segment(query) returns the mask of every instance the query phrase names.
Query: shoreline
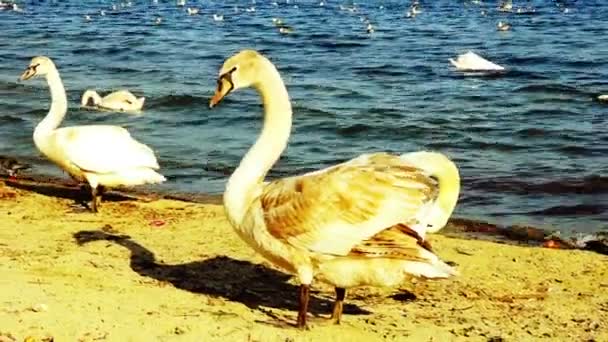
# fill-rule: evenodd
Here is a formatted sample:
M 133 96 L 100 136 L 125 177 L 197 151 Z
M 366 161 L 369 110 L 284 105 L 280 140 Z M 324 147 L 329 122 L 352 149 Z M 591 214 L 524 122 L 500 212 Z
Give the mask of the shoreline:
M 71 198 L 51 196 L 9 186 L 0 181 L 0 215 L 3 219 L 0 236 L 0 341 L 21 341 L 30 336 L 37 341 L 63 340 L 96 341 L 320 341 L 445 341 L 608 340 L 608 257 L 594 252 L 575 250 L 559 250 L 433 234 L 428 237 L 441 259 L 454 263 L 461 274 L 451 279 L 436 281 L 413 279 L 396 288 L 356 288 L 348 291 L 342 326 L 324 324 L 330 313 L 334 290 L 325 284 L 313 282 L 311 306 L 311 330 L 301 332 L 293 327 L 297 313 L 296 283 L 291 276 L 269 264 L 238 238 L 225 218 L 221 205 L 149 197 L 145 201 L 119 197 L 103 202 L 99 214 L 70 211 Z
M 482 220 L 469 219 L 464 217 L 451 217 L 446 226 L 438 234 L 465 239 L 479 239 L 502 243 L 532 246 L 541 246 L 558 249 L 585 249 L 608 255 L 608 232 L 601 232 L 586 235 L 593 241 L 597 240 L 598 244 L 584 244 L 577 242 L 576 238 L 565 238 L 560 236 L 559 232 L 530 226 L 519 225 L 503 226 Z M 70 179 L 66 179 L 44 175 L 31 175 L 12 178 L 0 174 L 0 182 L 4 182 L 7 186 L 57 197 L 68 198 L 74 200 L 87 200 L 88 192 L 83 193 L 75 182 Z M 151 201 L 162 199 L 204 204 L 222 205 L 222 194 L 188 193 L 169 191 L 159 191 L 145 190 L 140 187 L 134 188 L 110 189 L 104 196 L 104 200 L 116 201 L 127 200 Z

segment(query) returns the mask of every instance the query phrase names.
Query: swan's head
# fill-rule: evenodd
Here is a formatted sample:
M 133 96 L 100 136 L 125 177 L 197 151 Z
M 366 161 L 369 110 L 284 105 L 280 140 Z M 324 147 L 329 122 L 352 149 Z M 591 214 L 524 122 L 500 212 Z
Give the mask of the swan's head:
M 215 93 L 210 101 L 209 105 L 211 109 L 233 90 L 255 86 L 259 79 L 260 70 L 271 64 L 266 58 L 256 51 L 252 50 L 244 50 L 227 59 L 220 70 Z
M 33 58 L 27 68 L 20 77 L 21 81 L 27 80 L 35 76 L 45 76 L 52 71 L 56 71 L 55 66 L 51 59 L 45 56 L 39 56 Z

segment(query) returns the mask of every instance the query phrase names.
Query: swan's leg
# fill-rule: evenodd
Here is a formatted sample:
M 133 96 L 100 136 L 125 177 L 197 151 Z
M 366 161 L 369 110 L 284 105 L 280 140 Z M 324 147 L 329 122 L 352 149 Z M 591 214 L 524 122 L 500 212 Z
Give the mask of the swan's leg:
M 312 266 L 308 264 L 304 264 L 297 267 L 297 272 L 300 285 L 299 294 L 299 308 L 297 322 L 297 327 L 301 329 L 307 329 L 307 317 L 308 307 L 310 295 L 310 285 L 313 279 L 313 271 Z
M 301 284 L 299 292 L 299 309 L 297 321 L 297 327 L 301 329 L 307 328 L 306 322 L 306 318 L 308 309 L 310 289 L 310 285 L 306 284 Z
M 345 298 L 346 291 L 344 288 L 336 287 L 335 290 L 336 294 L 336 298 L 334 304 L 333 310 L 331 318 L 335 324 L 340 324 L 343 310 L 343 302 Z
M 93 186 L 91 191 L 92 195 L 92 204 L 91 208 L 93 212 L 97 213 L 98 212 L 98 208 L 101 202 L 101 198 L 104 188 L 104 187 L 100 185 L 95 187 L 94 188 Z

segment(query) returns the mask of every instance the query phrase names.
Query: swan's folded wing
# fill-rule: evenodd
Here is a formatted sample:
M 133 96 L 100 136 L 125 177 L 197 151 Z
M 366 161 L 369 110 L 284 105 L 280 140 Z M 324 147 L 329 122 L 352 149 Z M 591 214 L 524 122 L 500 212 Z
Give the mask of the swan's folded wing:
M 426 261 L 428 254 L 421 251 L 424 249 L 430 251 L 420 244 L 425 242 L 418 236 L 416 232 L 403 225 L 399 224 L 384 230 L 373 236 L 361 242 L 352 248 L 349 254 L 351 256 L 379 257 L 390 258 L 397 258 L 406 260 L 421 261 Z
M 130 92 L 127 90 L 120 90 L 107 95 L 103 98 L 104 103 L 105 102 L 114 102 L 119 103 L 126 102 L 132 104 L 137 102 L 137 98 Z
M 153 151 L 147 146 L 134 140 L 126 129 L 116 126 L 78 126 L 58 129 L 55 133 L 55 140 L 58 147 L 63 149 L 67 158 L 82 170 L 98 173 L 109 173 L 127 169 L 142 168 L 158 169 L 159 166 Z
M 266 227 L 273 236 L 297 247 L 324 254 L 347 255 L 354 246 L 383 230 L 399 223 L 414 224 L 420 210 L 426 210 L 430 202 L 436 197 L 437 183 L 418 169 L 397 157 L 386 154 L 374 154 L 362 156 L 345 163 L 322 171 L 284 179 L 266 184 L 261 197 L 261 201 Z

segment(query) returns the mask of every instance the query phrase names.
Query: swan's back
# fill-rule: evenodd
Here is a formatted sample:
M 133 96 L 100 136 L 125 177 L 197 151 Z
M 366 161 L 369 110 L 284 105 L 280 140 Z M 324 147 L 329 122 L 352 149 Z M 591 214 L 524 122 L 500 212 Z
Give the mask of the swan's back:
M 97 173 L 107 173 L 118 172 L 122 170 L 147 168 L 157 170 L 159 166 L 153 151 L 147 146 L 133 139 L 126 129 L 116 126 L 76 126 L 57 129 L 50 138 L 55 148 L 63 154 L 65 158 L 82 170 Z

